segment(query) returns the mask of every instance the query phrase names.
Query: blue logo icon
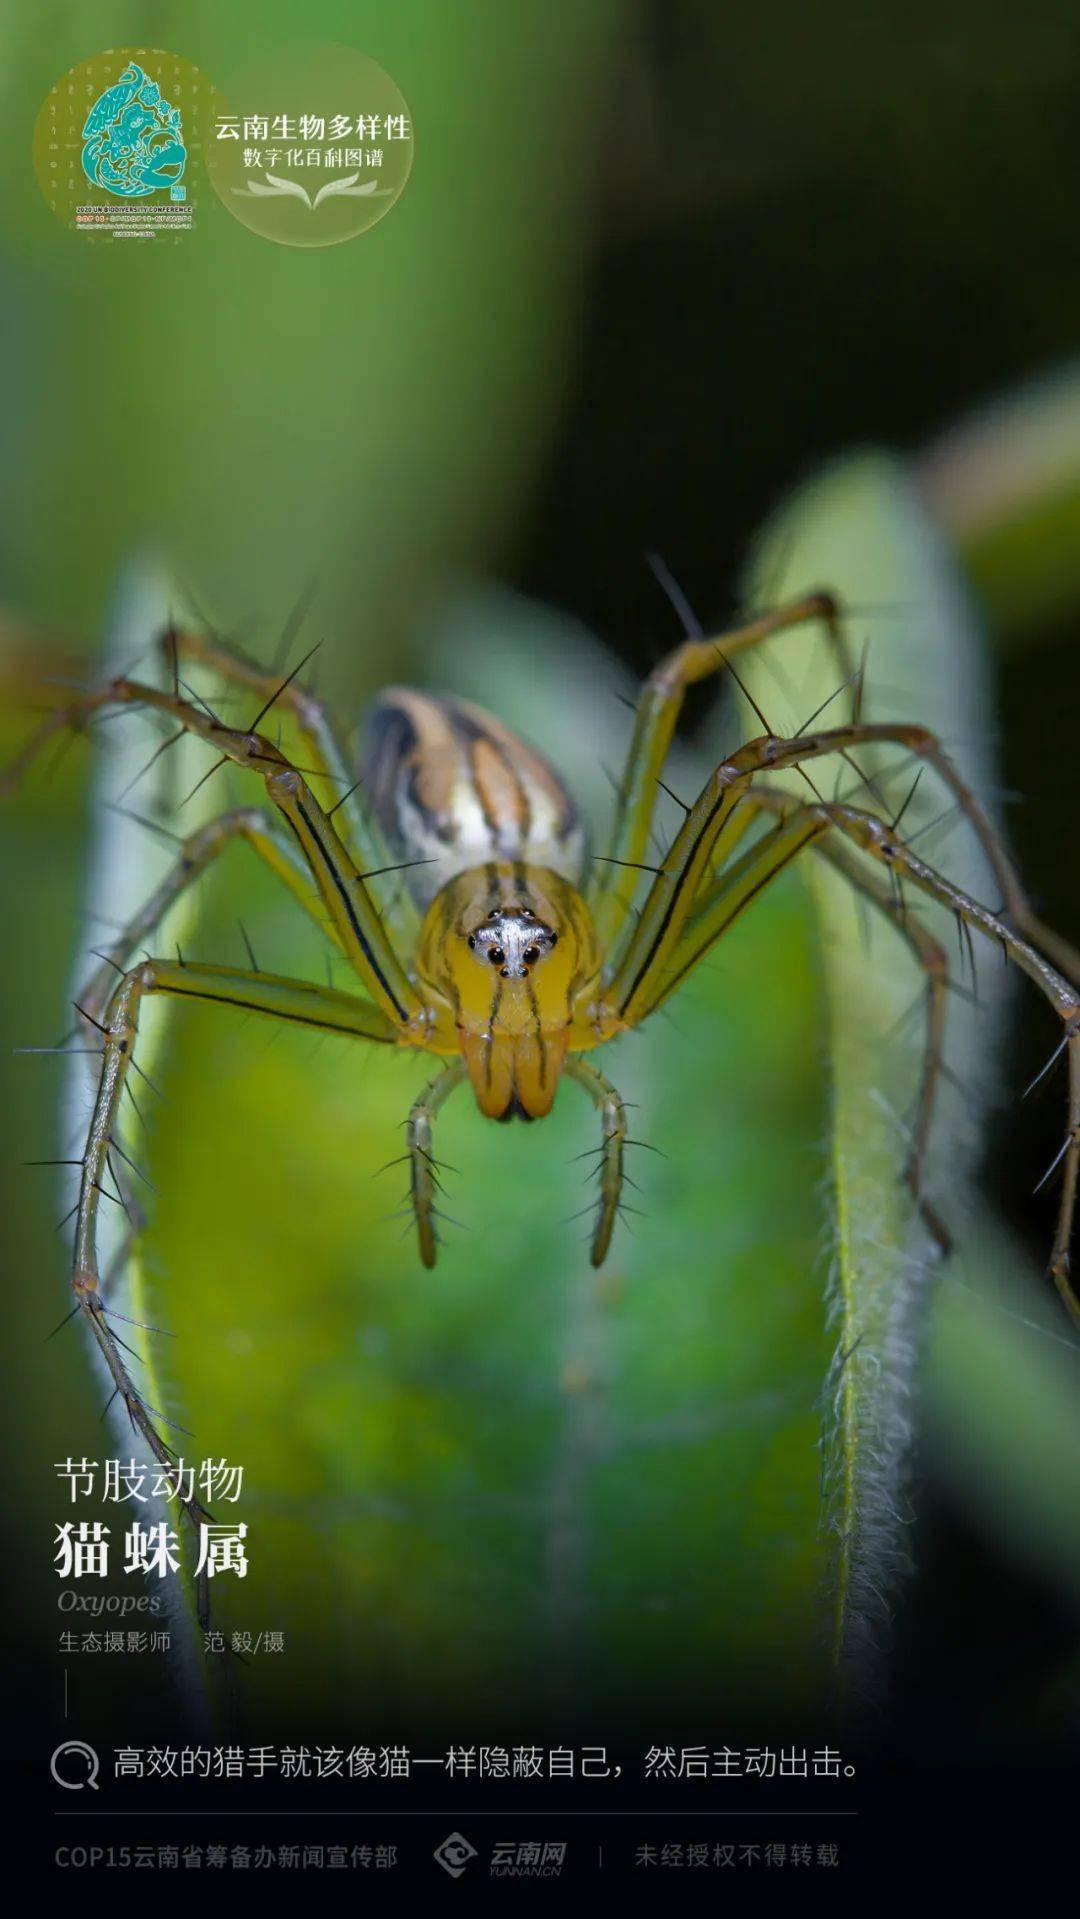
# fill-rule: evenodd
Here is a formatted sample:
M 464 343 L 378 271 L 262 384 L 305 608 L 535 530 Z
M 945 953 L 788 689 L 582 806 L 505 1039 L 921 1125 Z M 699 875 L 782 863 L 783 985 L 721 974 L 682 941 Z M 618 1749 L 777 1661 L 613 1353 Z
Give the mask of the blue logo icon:
M 172 199 L 183 199 L 183 190 L 176 191 L 188 164 L 179 109 L 163 99 L 159 86 L 134 61 L 124 68 L 117 82 L 102 93 L 91 109 L 83 128 L 82 168 L 91 183 L 125 200 L 144 197 L 167 188 Z

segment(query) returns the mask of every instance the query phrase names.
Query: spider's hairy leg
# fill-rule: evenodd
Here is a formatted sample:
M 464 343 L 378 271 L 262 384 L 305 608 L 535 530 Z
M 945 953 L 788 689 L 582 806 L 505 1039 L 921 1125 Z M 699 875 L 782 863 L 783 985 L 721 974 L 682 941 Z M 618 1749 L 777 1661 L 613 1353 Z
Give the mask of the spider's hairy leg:
M 870 899 L 907 943 L 925 976 L 926 1007 L 922 1064 L 903 1179 L 943 1254 L 950 1252 L 953 1238 L 940 1214 L 924 1193 L 923 1179 L 937 1093 L 944 1067 L 944 1044 L 948 996 L 951 984 L 949 960 L 944 946 L 917 917 L 908 911 L 898 891 L 875 881 L 844 845 L 825 839 L 815 843 L 815 852 L 841 873 L 856 890 Z M 775 799 L 790 807 L 790 797 L 759 792 L 753 795 L 771 806 Z
M 246 841 L 290 891 L 325 934 L 341 947 L 336 931 L 317 909 L 310 869 L 291 839 L 275 820 L 258 808 L 236 808 L 211 820 L 177 843 L 177 859 L 138 912 L 104 949 L 101 963 L 79 995 L 78 1007 L 93 1020 L 100 1021 L 114 986 L 116 975 L 128 966 L 132 953 L 157 930 L 173 904 L 207 869 L 225 848 L 238 839 Z
M 961 922 L 996 943 L 1045 996 L 1064 1026 L 1063 1039 L 1068 1056 L 1068 1101 L 1066 1134 L 1052 1171 L 1062 1165 L 1062 1190 L 1048 1271 L 1072 1320 L 1080 1328 L 1080 1298 L 1071 1283 L 1070 1250 L 1080 1170 L 1080 991 L 1043 957 L 1039 950 L 918 858 L 888 826 L 871 814 L 843 805 L 818 805 L 810 810 L 827 813 L 831 824 L 892 873 L 896 873 L 948 909 Z
M 1063 1164 L 1062 1196 L 1048 1270 L 1072 1319 L 1080 1326 L 1080 1301 L 1071 1286 L 1069 1250 L 1080 1166 L 1080 993 L 1042 954 L 1001 920 L 916 856 L 891 827 L 872 814 L 839 802 L 802 802 L 789 795 L 777 829 L 722 875 L 695 914 L 680 909 L 677 890 L 680 878 L 693 870 L 690 843 L 680 849 L 680 858 L 671 872 L 662 871 L 654 882 L 647 907 L 621 970 L 608 991 L 627 1024 L 646 1016 L 713 945 L 743 908 L 802 851 L 831 829 L 948 910 L 961 923 L 994 941 L 1043 993 L 1062 1022 L 1069 1065 L 1067 1134 L 1055 1165 Z M 693 845 L 711 830 L 710 823 L 720 805 L 710 783 L 683 830 Z M 720 798 L 732 790 L 730 771 Z M 932 1105 L 932 1080 L 923 1097 Z M 676 925 L 675 940 L 668 942 L 667 929 Z
M 226 684 L 245 688 L 266 703 L 260 721 L 272 707 L 284 709 L 291 717 L 313 770 L 327 779 L 335 789 L 334 813 L 340 812 L 344 826 L 343 837 L 361 870 L 371 872 L 389 869 L 395 861 L 376 818 L 361 801 L 356 766 L 337 722 L 325 702 L 306 689 L 296 677 L 283 678 L 280 672 L 267 669 L 217 638 L 171 630 L 163 638 L 162 645 L 167 667 L 173 671 L 175 661 L 200 663 L 210 669 Z M 419 915 L 408 891 L 403 889 L 386 908 L 398 938 L 412 947 L 419 931 Z
M 1018 874 L 1001 837 L 977 797 L 958 772 L 935 733 L 920 724 L 900 722 L 859 722 L 838 728 L 805 733 L 786 741 L 767 735 L 749 743 L 732 756 L 728 765 L 753 772 L 799 767 L 804 760 L 839 753 L 860 745 L 901 745 L 932 768 L 952 795 L 958 808 L 970 826 L 1002 893 L 1002 914 L 1074 984 L 1080 986 L 1080 955 L 1071 944 L 1042 922 L 1034 912 Z
M 759 646 L 776 633 L 810 623 L 823 622 L 836 655 L 842 678 L 849 683 L 855 678 L 836 600 L 826 592 L 814 592 L 782 605 L 717 637 L 687 639 L 654 667 L 639 695 L 634 730 L 617 794 L 614 820 L 602 859 L 593 871 L 588 898 L 602 943 L 608 949 L 628 917 L 627 903 L 619 897 L 619 867 L 640 865 L 645 858 L 663 768 L 688 686 L 723 670 L 732 656 Z
M 301 773 L 271 741 L 256 731 L 241 732 L 227 726 L 213 714 L 171 692 L 120 677 L 60 709 L 46 719 L 5 774 L 0 789 L 11 786 L 46 740 L 69 727 L 79 728 L 92 713 L 106 707 L 150 708 L 172 717 L 183 728 L 216 749 L 220 757 L 205 777 L 228 760 L 261 774 L 270 798 L 286 818 L 309 866 L 342 949 L 375 1003 L 403 1028 L 422 1014 L 420 1001 L 391 942 L 363 877 Z
M 390 1044 L 400 1042 L 399 1028 L 377 1009 L 352 996 L 305 982 L 242 970 L 153 959 L 134 967 L 118 983 L 106 1007 L 102 1028 L 101 1071 L 82 1167 L 76 1226 L 72 1282 L 76 1304 L 83 1312 L 132 1421 L 162 1466 L 171 1464 L 171 1453 L 128 1372 L 118 1341 L 109 1325 L 98 1251 L 98 1216 L 120 1104 L 133 1062 L 141 1003 L 148 994 L 161 993 L 229 1005 L 316 1030 Z M 189 1512 L 197 1519 L 204 1515 L 189 1504 Z
M 751 775 L 730 761 L 721 764 L 688 814 L 654 877 L 634 931 L 605 990 L 606 1009 L 625 1025 L 635 1025 L 651 1007 L 660 983 L 666 979 L 702 887 L 706 884 L 716 846 L 729 822 L 736 820 L 740 802 L 749 788 Z
M 614 1087 L 589 1061 L 577 1053 L 566 1058 L 564 1072 L 582 1087 L 600 1113 L 602 1132 L 599 1205 L 591 1242 L 591 1263 L 596 1268 L 602 1264 L 608 1252 L 619 1207 L 624 1175 L 624 1148 L 627 1132 L 626 1109 L 622 1098 Z
M 410 1164 L 410 1199 L 416 1220 L 421 1258 L 425 1267 L 432 1268 L 436 1264 L 438 1240 L 436 1225 L 436 1196 L 438 1189 L 438 1169 L 433 1156 L 433 1123 L 446 1099 L 468 1076 L 464 1060 L 454 1060 L 426 1084 L 411 1107 L 406 1126 L 408 1157 Z
M 715 884 L 699 886 L 682 913 L 677 905 L 633 974 L 628 963 L 625 978 L 617 973 L 610 990 L 613 999 L 619 999 L 625 1019 L 638 1023 L 655 1011 L 676 989 L 689 972 L 760 893 L 804 850 L 828 832 L 827 823 L 803 817 L 799 804 L 793 805 L 794 818 L 781 817 L 771 834 L 726 866 Z M 757 794 L 748 791 L 741 797 L 736 818 L 741 829 L 751 817 Z M 635 964 L 634 955 L 628 952 L 627 962 Z
M 639 919 L 617 967 L 608 992 L 619 1015 L 632 1024 L 658 980 L 662 979 L 689 919 L 721 837 L 756 774 L 801 767 L 805 761 L 845 752 L 860 744 L 900 744 L 932 766 L 946 784 L 972 828 L 1003 891 L 1009 916 L 1035 925 L 1039 945 L 1044 931 L 1031 913 L 1016 874 L 982 807 L 952 766 L 935 735 L 918 724 L 896 723 L 859 723 L 785 739 L 768 734 L 751 741 L 720 763 L 706 784 L 655 874 Z M 1052 935 L 1045 942 L 1060 970 L 1080 985 L 1080 957 L 1067 943 Z
M 945 1020 L 950 980 L 949 960 L 944 946 L 905 905 L 898 889 L 878 882 L 856 854 L 822 823 L 790 817 L 801 813 L 801 805 L 784 792 L 757 785 L 744 795 L 736 819 L 740 825 L 748 824 L 755 814 L 766 811 L 778 820 L 778 830 L 723 874 L 700 898 L 666 978 L 659 981 L 648 1011 L 657 1010 L 753 898 L 806 847 L 842 873 L 851 886 L 870 900 L 909 945 L 926 979 L 926 1017 L 922 1066 L 903 1178 L 943 1254 L 951 1249 L 951 1234 L 923 1191 L 923 1174 L 937 1091 L 943 1069 Z

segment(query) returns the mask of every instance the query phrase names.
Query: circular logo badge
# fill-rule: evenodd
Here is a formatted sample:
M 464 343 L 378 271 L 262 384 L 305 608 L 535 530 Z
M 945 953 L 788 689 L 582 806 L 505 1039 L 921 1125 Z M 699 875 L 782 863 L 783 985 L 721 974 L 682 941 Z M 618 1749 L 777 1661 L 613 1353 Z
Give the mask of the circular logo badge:
M 214 110 L 213 87 L 192 63 L 171 52 L 153 48 L 121 48 L 99 53 L 73 67 L 50 91 L 37 117 L 33 143 L 34 168 L 46 202 L 67 227 L 91 238 L 173 238 L 194 228 L 202 173 L 202 150 Z
M 413 125 L 408 105 L 394 81 L 374 60 L 344 45 L 309 44 L 282 54 L 229 89 L 228 105 L 219 101 L 205 147 L 207 170 L 216 193 L 238 221 L 264 238 L 293 247 L 327 247 L 354 238 L 379 221 L 395 204 L 408 182 L 413 156 Z

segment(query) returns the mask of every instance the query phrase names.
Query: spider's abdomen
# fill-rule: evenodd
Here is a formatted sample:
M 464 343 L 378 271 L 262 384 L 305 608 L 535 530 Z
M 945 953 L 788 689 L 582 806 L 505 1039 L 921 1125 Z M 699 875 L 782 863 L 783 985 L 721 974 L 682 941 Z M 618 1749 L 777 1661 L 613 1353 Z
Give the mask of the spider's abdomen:
M 423 907 L 457 874 L 491 860 L 520 860 L 577 881 L 584 861 L 585 833 L 578 811 L 563 782 L 544 758 L 483 709 L 459 699 L 394 686 L 380 694 L 372 707 L 364 738 L 361 768 L 366 795 L 393 850 L 404 860 L 429 860 L 406 875 L 415 898 Z

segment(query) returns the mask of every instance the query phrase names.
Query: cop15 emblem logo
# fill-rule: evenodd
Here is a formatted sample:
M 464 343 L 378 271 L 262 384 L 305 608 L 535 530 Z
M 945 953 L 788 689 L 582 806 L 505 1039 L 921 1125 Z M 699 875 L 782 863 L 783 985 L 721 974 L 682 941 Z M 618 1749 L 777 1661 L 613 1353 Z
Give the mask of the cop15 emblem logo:
M 190 232 L 195 224 L 194 160 L 215 106 L 214 89 L 193 64 L 168 50 L 139 48 L 107 50 L 76 65 L 56 83 L 45 99 L 36 122 L 33 147 L 35 173 L 47 203 L 64 225 L 84 236 L 114 239 L 162 239 Z
M 142 198 L 167 187 L 172 201 L 183 200 L 186 192 L 181 184 L 187 163 L 180 108 L 164 99 L 159 85 L 134 61 L 124 68 L 119 80 L 100 95 L 89 112 L 83 128 L 82 169 L 91 184 L 121 198 Z

